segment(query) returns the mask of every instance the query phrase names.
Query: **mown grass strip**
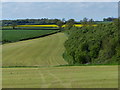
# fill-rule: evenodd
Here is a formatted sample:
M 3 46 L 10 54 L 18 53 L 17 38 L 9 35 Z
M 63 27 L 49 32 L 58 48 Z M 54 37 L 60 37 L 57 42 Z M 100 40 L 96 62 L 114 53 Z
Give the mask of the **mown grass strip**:
M 3 84 L 3 88 L 39 88 L 117 88 L 118 86 L 118 67 L 117 65 L 115 66 L 79 66 L 59 67 L 55 67 L 37 68 L 3 68 L 3 76 L 2 80 Z
M 120 65 L 120 64 L 93 64 L 85 65 L 87 64 L 74 65 L 64 64 L 66 65 L 62 65 L 48 66 L 2 66 L 2 68 L 37 68 L 50 67 L 62 67 L 75 66 L 115 66 Z

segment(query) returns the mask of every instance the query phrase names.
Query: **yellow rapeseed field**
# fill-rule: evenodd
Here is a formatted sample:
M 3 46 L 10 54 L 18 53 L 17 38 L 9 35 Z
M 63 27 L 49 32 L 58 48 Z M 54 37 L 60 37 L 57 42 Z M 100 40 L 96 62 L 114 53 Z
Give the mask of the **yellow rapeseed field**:
M 80 24 L 75 24 L 75 27 L 82 27 L 84 25 Z
M 75 27 L 82 27 L 84 25 L 80 24 L 74 24 Z M 64 25 L 61 27 L 66 27 L 68 25 Z
M 58 28 L 60 26 L 56 25 L 19 25 L 15 26 L 19 28 L 20 27 L 51 27 Z M 82 27 L 84 25 L 80 24 L 74 24 L 75 27 Z M 12 26 L 6 26 L 3 28 L 10 28 L 11 27 L 12 29 Z M 64 24 L 62 27 L 66 27 L 67 25 Z M 94 24 L 93 26 L 98 26 Z M 89 26 L 88 24 L 87 26 Z
M 74 24 L 75 27 L 82 27 L 84 25 L 80 24 Z M 61 27 L 66 27 L 68 25 L 64 25 Z M 96 25 L 91 25 L 94 26 L 98 26 Z M 87 26 L 89 26 L 88 24 Z
M 17 25 L 17 27 L 58 27 L 58 25 Z M 77 27 L 82 27 L 84 25 L 80 24 L 74 24 L 76 28 Z M 67 25 L 64 25 L 61 27 L 65 27 Z M 98 25 L 94 25 L 92 26 L 96 26 Z M 88 26 L 89 26 L 89 25 L 88 24 Z
M 58 27 L 58 25 L 18 25 L 15 27 Z

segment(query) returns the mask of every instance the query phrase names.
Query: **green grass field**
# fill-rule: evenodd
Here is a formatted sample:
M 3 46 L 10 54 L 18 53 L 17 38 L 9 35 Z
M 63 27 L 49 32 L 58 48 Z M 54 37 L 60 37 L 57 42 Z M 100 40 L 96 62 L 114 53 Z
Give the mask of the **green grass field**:
M 2 41 L 5 42 L 14 42 L 25 39 L 32 38 L 44 35 L 49 34 L 55 32 L 57 32 L 57 30 L 4 30 L 0 31 L 2 32 Z
M 57 67 L 53 67 L 35 68 L 3 68 L 3 88 L 117 88 L 118 86 L 118 67 L 117 65 L 115 66 L 77 66 Z
M 24 41 L 22 41 L 14 43 L 4 44 L 3 47 L 3 66 L 45 66 L 58 65 L 67 64 L 67 62 L 63 59 L 62 55 L 64 51 L 64 46 L 63 44 L 67 38 L 63 33 L 56 33 L 58 34 L 51 35 L 41 38 L 35 39 Z
M 66 66 L 54 67 L 52 66 L 68 64 L 67 63 L 63 58 L 62 55 L 64 51 L 64 43 L 67 38 L 64 33 L 59 33 L 55 34 L 40 38 L 36 39 L 29 40 L 12 43 L 4 44 L 2 47 L 3 51 L 2 53 L 3 61 L 2 59 L 3 67 L 16 66 L 45 66 L 43 67 L 35 68 L 31 67 L 11 68 L 3 68 L 2 71 L 2 80 L 3 80 L 2 84 L 3 88 L 117 88 L 118 86 L 118 67 L 117 65 L 109 66 L 110 65 L 104 66 L 106 65 L 100 66 Z

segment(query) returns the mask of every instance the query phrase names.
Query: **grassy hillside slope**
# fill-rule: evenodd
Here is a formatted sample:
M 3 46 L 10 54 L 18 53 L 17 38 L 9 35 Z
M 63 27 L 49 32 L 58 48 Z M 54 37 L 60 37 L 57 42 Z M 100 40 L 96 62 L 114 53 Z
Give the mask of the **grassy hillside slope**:
M 63 33 L 59 33 L 52 35 L 41 38 L 35 39 L 24 41 L 13 43 L 11 43 L 3 45 L 3 66 L 43 66 L 58 65 L 67 64 L 67 62 L 63 59 L 62 55 L 64 51 L 64 46 L 63 44 L 67 38 Z
M 117 88 L 118 86 L 118 67 L 117 65 L 115 66 L 77 66 L 57 67 L 53 67 L 35 68 L 3 68 L 3 88 Z

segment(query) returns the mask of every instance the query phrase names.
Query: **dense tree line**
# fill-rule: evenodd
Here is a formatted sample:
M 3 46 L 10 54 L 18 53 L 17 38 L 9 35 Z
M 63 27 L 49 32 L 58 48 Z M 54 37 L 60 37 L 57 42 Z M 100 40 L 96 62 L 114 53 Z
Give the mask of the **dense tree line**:
M 68 35 L 68 39 L 65 43 L 65 46 L 66 50 L 63 56 L 69 63 L 70 64 L 117 64 L 120 59 L 120 27 L 119 23 L 120 24 L 118 19 L 115 19 L 114 22 L 106 24 L 100 24 L 97 26 L 96 27 L 92 26 L 84 26 L 80 28 L 76 27 L 72 27 L 68 30 L 66 30 Z M 84 20 L 85 22 L 83 23 L 86 23 L 86 19 Z
M 14 28 L 18 25 L 48 25 L 53 24 L 58 25 L 60 30 L 62 30 L 62 26 L 65 24 L 67 27 L 69 29 L 75 25 L 73 24 L 81 24 L 85 25 L 89 23 L 90 21 L 91 24 L 95 23 L 93 19 L 87 20 L 89 19 L 85 18 L 82 20 L 81 20 L 78 22 L 73 19 L 70 19 L 66 21 L 64 18 L 62 20 L 58 19 L 48 19 L 44 18 L 42 19 L 24 19 L 10 20 L 4 20 L 0 21 L 1 23 L 2 21 L 2 26 L 12 26 L 14 30 L 15 29 L 17 28 Z
M 2 24 L 2 26 L 9 26 L 13 24 L 14 23 L 16 23 L 18 25 L 40 25 L 53 24 L 58 24 L 56 23 L 60 21 L 65 23 L 65 24 L 70 21 L 70 22 L 73 21 L 77 24 L 79 24 L 83 23 L 83 20 L 85 24 L 87 20 L 88 21 L 88 19 L 87 18 L 83 18 L 85 19 L 78 21 L 73 20 L 75 19 L 70 19 L 67 21 L 66 22 L 65 18 L 61 19 L 50 19 L 46 18 L 42 18 L 40 19 L 24 19 L 10 20 L 0 20 L 0 24 Z M 111 21 L 115 20 L 117 18 L 109 17 L 108 18 L 104 18 L 103 21 Z M 93 21 L 95 20 L 91 19 L 89 21 L 93 22 Z M 102 21 L 94 21 L 96 22 L 102 22 Z
M 1 25 L 0 23 L 0 25 L 5 26 L 10 26 L 14 24 L 19 25 L 43 25 L 54 24 L 58 24 L 56 23 L 61 22 L 65 24 L 71 22 L 71 23 L 74 22 L 75 24 L 85 24 L 88 20 L 87 18 L 83 18 L 85 19 L 79 21 L 75 21 L 74 19 L 65 20 L 65 18 L 61 19 L 63 20 L 59 19 L 51 19 L 43 18 L 41 19 L 24 19 L 10 20 L 0 20 Z M 96 23 L 95 22 L 97 23 L 98 22 L 103 22 L 101 21 L 94 21 L 96 22 L 93 21 L 95 20 L 91 19 L 89 21 Z M 84 23 L 83 22 L 84 20 Z
M 111 17 L 107 17 L 109 18 L 104 18 L 103 21 L 113 21 L 118 18 Z
M 9 26 L 13 24 L 14 23 L 16 23 L 18 25 L 42 25 L 53 24 L 57 24 L 58 21 L 66 22 L 65 21 L 64 19 L 63 21 L 59 19 L 51 19 L 43 18 L 41 19 L 24 19 L 10 20 L 2 20 L 2 26 Z

